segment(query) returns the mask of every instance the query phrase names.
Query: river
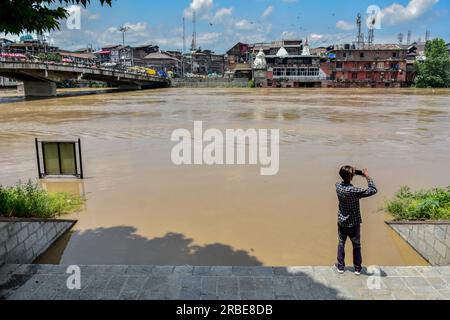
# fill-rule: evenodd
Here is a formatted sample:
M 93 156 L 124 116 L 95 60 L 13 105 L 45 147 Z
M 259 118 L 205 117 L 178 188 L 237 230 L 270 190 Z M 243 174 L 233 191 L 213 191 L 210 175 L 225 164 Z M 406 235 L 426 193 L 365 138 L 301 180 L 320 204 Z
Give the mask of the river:
M 152 91 L 118 92 L 27 101 L 8 97 L 0 98 L 0 184 L 7 185 L 37 177 L 34 143 L 35 137 L 45 140 L 81 138 L 86 179 L 82 181 L 44 181 L 43 185 L 51 191 L 65 190 L 85 193 L 87 201 L 83 211 L 64 217 L 79 220 L 72 232 L 63 237 L 39 259 L 39 263 L 83 264 L 268 265 L 273 266 L 332 265 L 335 261 L 337 241 L 336 227 L 337 199 L 334 188 L 340 166 L 346 164 L 368 168 L 379 188 L 379 194 L 362 202 L 363 220 L 362 233 L 364 264 L 369 265 L 427 265 L 425 261 L 383 222 L 391 218 L 382 211 L 384 202 L 404 184 L 416 189 L 450 185 L 450 91 L 353 89 L 258 90 L 252 89 L 162 89 Z M 258 166 L 174 166 L 170 157 L 174 143 L 170 141 L 171 132 L 179 128 L 193 129 L 194 120 L 202 120 L 205 127 L 223 130 L 231 128 L 258 128 L 281 129 L 280 170 L 276 176 L 260 176 Z M 365 186 L 365 180 L 356 177 L 355 185 Z

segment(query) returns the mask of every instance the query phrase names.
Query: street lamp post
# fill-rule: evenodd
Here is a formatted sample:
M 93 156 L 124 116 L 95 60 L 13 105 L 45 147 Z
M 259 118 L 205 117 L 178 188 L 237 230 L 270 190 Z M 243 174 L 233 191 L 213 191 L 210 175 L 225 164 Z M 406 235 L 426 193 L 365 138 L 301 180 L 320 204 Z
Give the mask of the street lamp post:
M 119 31 L 123 33 L 122 34 L 123 46 L 125 46 L 125 33 L 130 30 L 130 27 L 124 25 L 120 27 L 119 26 Z

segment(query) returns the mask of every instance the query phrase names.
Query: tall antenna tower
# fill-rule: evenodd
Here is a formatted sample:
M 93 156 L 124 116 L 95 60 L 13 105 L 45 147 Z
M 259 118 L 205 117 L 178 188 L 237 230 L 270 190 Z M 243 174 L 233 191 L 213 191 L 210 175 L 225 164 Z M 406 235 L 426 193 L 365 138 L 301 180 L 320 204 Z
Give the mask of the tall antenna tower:
M 403 45 L 404 34 L 403 33 L 399 33 L 398 36 L 398 41 L 399 45 Z
M 427 30 L 426 33 L 425 38 L 425 42 L 428 42 L 430 39 L 431 34 L 430 30 Z
M 374 43 L 374 37 L 375 39 L 374 33 L 374 29 L 372 26 L 370 29 L 369 27 L 368 38 L 368 43 L 369 45 L 373 45 Z
M 356 20 L 357 28 L 358 29 L 357 40 L 358 47 L 361 48 L 364 43 L 364 36 L 362 32 L 362 18 L 361 13 L 358 13 Z
M 411 30 L 408 30 L 407 39 L 407 45 L 410 45 L 411 44 L 411 40 L 412 34 Z
M 197 39 L 196 22 L 196 13 L 194 9 L 193 14 L 193 33 L 192 38 L 191 51 L 196 51 L 197 49 Z
M 375 35 L 374 33 L 376 21 L 376 16 L 373 16 L 371 21 L 370 22 L 368 26 L 369 29 L 368 34 L 368 43 L 369 45 L 373 45 L 374 43 Z
M 185 18 L 183 15 L 183 21 L 182 19 L 183 25 L 183 40 L 182 38 L 183 42 L 183 49 L 182 53 L 183 55 L 186 51 L 186 31 Z

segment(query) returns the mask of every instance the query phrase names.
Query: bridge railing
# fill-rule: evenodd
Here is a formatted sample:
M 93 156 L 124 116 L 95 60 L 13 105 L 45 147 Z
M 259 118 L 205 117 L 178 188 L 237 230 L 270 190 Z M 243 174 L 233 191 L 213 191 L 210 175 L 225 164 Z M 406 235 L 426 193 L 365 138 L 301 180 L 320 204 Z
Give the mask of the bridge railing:
M 112 68 L 97 66 L 96 64 L 92 64 L 68 63 L 49 61 L 45 61 L 34 59 L 26 59 L 22 57 L 6 57 L 0 55 L 0 63 L 35 64 L 59 67 L 57 66 L 66 67 L 71 67 L 96 70 L 108 72 L 121 73 L 129 75 L 134 76 L 144 77 L 148 79 L 155 79 L 159 80 L 164 79 L 168 79 L 167 77 L 163 77 L 158 75 L 151 75 L 146 73 L 140 72 L 136 72 L 128 69 L 124 67 L 110 67 Z
M 136 70 L 130 70 L 128 66 L 117 64 L 116 66 L 106 67 L 97 62 L 90 62 L 82 63 L 75 61 L 63 61 L 64 59 L 58 61 L 50 60 L 46 60 L 38 56 L 34 56 L 28 52 L 24 50 L 18 49 L 12 49 L 0 47 L 0 62 L 15 63 L 34 63 L 58 66 L 69 66 L 81 68 L 89 68 L 97 70 L 102 70 L 111 72 L 121 72 L 132 75 L 140 76 L 144 76 L 151 79 L 157 79 L 168 78 L 160 75 L 151 75 L 147 73 Z M 58 55 L 58 52 L 49 52 L 49 54 L 54 54 Z

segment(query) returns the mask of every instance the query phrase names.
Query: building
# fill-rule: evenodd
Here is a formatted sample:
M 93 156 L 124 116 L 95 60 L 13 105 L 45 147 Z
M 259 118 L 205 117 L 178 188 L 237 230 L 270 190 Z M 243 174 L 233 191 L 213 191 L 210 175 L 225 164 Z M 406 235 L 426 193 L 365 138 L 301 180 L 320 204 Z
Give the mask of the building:
M 60 51 L 59 53 L 63 62 L 67 62 L 69 61 L 76 64 L 89 65 L 95 65 L 97 61 L 97 56 L 92 53 L 82 53 L 66 51 Z
M 182 70 L 182 64 L 180 60 L 164 52 L 159 51 L 155 52 L 149 54 L 143 59 L 146 67 L 149 67 L 158 70 L 164 71 L 166 72 L 171 71 L 176 74 L 180 74 Z
M 229 70 L 234 68 L 237 64 L 240 64 L 249 63 L 249 45 L 241 42 L 236 43 L 231 49 L 227 51 L 226 56 L 227 54 L 227 67 Z
M 10 52 L 21 53 L 31 56 L 37 57 L 42 54 L 57 53 L 59 49 L 57 47 L 50 45 L 42 38 L 38 39 L 34 39 L 31 35 L 25 35 L 20 38 L 20 42 L 16 42 L 8 44 L 8 49 Z
M 375 88 L 394 87 L 401 87 L 406 85 L 407 78 L 406 75 L 408 49 L 402 46 L 395 44 L 380 44 L 368 45 L 358 48 L 354 45 L 347 44 L 345 45 L 335 46 L 331 52 L 335 58 L 331 63 L 331 71 L 332 69 L 331 79 L 335 80 L 334 87 L 371 87 Z
M 139 66 L 146 66 L 146 64 L 145 57 L 152 53 L 154 53 L 160 51 L 159 47 L 155 45 L 144 45 L 140 46 L 134 47 L 132 49 L 133 61 L 134 65 Z
M 10 45 L 14 43 L 15 42 L 5 38 L 0 38 L 0 49 L 4 48 L 8 48 Z
M 191 74 L 207 76 L 210 75 L 214 75 L 221 76 L 225 74 L 226 66 L 226 60 L 224 55 L 216 54 L 212 51 L 208 50 L 203 50 L 199 49 L 199 50 L 186 54 L 184 58 L 187 63 L 190 67 L 189 69 L 186 69 L 186 72 Z
M 309 87 L 322 87 L 322 81 L 327 79 L 326 75 L 321 69 L 321 57 L 311 54 L 309 46 L 307 42 L 303 45 L 301 40 L 292 40 L 288 41 L 273 42 L 269 49 L 269 54 L 266 55 L 263 47 L 261 47 L 252 64 L 253 71 L 255 82 L 255 86 L 260 87 L 292 88 Z M 285 49 L 284 45 L 288 46 Z
M 130 46 L 114 45 L 110 45 L 102 48 L 101 50 L 94 52 L 95 57 L 96 55 L 97 61 L 101 64 L 108 64 L 126 66 L 133 66 L 133 58 L 132 49 Z

